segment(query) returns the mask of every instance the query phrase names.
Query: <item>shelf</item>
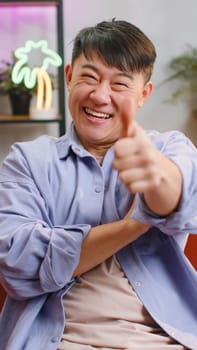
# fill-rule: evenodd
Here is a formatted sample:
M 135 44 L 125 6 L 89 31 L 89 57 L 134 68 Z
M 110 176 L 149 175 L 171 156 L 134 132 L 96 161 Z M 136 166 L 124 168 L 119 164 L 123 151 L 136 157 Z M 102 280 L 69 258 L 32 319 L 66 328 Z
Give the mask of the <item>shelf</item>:
M 62 121 L 62 117 L 53 118 L 47 119 L 48 118 L 42 119 L 32 119 L 30 116 L 26 115 L 23 116 L 19 115 L 0 115 L 0 124 L 5 123 L 3 124 L 16 123 L 61 123 Z
M 55 6 L 53 5 L 57 6 L 59 5 L 59 1 L 49 0 L 40 0 L 42 1 L 36 0 L 29 0 L 24 3 L 24 1 L 5 0 L 4 0 L 2 1 L 0 1 L 0 6 L 45 6 L 50 5 Z
M 33 119 L 29 116 L 16 116 L 3 114 L 0 109 L 0 124 L 10 124 L 25 123 L 29 124 L 34 123 L 58 123 L 59 136 L 64 135 L 66 127 L 65 94 L 64 67 L 64 38 L 63 15 L 63 0 L 27 0 L 23 1 L 13 0 L 0 0 L 0 8 L 7 6 L 9 9 L 5 11 L 10 11 L 11 15 L 7 18 L 14 16 L 14 24 L 17 20 L 17 16 L 15 16 L 15 12 L 11 12 L 12 11 L 11 7 L 21 6 L 22 7 L 35 7 L 45 6 L 46 10 L 41 11 L 43 15 L 47 15 L 47 5 L 49 9 L 49 13 L 51 13 L 51 7 L 54 7 L 54 20 L 56 24 L 57 29 L 55 35 L 55 40 L 58 53 L 62 59 L 62 65 L 57 68 L 58 84 L 59 88 L 57 100 L 57 107 L 58 117 L 53 119 L 49 118 L 49 119 L 44 118 L 42 119 Z M 31 9 L 29 10 L 31 13 L 30 19 L 31 25 L 33 22 L 36 29 L 38 26 L 38 17 L 36 16 L 33 17 Z M 24 36 L 25 40 L 26 40 L 26 33 Z M 12 38 L 12 31 L 10 35 Z M 28 13 L 28 19 L 30 14 Z M 1 22 L 4 20 L 1 18 Z M 1 31 L 1 36 L 3 35 Z M 28 35 L 27 39 L 29 39 Z

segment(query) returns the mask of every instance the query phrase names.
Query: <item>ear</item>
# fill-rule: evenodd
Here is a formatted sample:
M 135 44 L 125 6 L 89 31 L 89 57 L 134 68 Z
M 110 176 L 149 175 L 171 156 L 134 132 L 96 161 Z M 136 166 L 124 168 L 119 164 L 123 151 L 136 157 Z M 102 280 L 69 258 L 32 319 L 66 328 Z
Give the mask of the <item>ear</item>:
M 142 92 L 142 95 L 138 103 L 138 106 L 139 108 L 142 107 L 147 100 L 151 94 L 153 89 L 153 85 L 151 81 L 148 81 L 145 85 Z
M 72 76 L 72 68 L 70 64 L 67 64 L 65 68 L 65 72 L 66 84 L 69 91 L 69 88 Z

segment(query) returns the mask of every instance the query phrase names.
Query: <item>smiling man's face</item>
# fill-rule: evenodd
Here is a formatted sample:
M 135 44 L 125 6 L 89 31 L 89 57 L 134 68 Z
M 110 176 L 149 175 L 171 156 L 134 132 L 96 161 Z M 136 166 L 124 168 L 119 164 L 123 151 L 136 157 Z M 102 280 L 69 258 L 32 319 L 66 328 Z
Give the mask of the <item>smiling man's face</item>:
M 108 148 L 112 146 L 122 135 L 122 129 L 121 110 L 125 109 L 125 105 L 128 105 L 129 118 L 131 121 L 135 119 L 138 108 L 141 107 L 151 91 L 149 82 L 145 85 L 143 73 L 134 73 L 122 71 L 114 67 L 108 66 L 101 58 L 96 55 L 90 59 L 86 59 L 82 53 L 76 60 L 72 68 L 70 64 L 66 66 L 66 81 L 69 94 L 68 99 L 69 107 L 78 137 L 86 149 L 94 155 L 104 155 Z

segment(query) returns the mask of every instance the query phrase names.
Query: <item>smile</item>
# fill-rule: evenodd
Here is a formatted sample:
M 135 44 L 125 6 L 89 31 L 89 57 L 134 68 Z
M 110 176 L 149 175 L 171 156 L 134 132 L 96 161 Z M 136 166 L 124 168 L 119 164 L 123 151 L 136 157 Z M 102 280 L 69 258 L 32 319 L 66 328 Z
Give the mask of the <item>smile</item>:
M 85 113 L 96 118 L 101 119 L 107 119 L 111 118 L 111 115 L 109 114 L 103 113 L 101 112 L 97 112 L 88 108 L 84 108 Z

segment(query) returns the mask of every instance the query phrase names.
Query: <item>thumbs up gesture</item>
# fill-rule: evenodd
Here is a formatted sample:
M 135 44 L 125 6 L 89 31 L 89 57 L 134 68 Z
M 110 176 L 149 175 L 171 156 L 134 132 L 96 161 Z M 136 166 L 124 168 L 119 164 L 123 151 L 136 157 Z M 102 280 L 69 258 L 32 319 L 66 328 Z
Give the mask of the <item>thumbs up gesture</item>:
M 124 108 L 121 113 L 122 127 L 123 131 L 121 140 L 117 141 L 114 147 L 114 158 L 113 167 L 119 172 L 119 176 L 122 182 L 123 182 L 130 192 L 134 193 L 139 192 L 143 193 L 160 185 L 161 172 L 159 168 L 160 161 L 160 154 L 151 141 L 145 130 L 142 129 L 137 122 L 131 119 L 129 111 L 129 102 Z
M 160 185 L 160 177 L 161 175 L 159 170 L 158 153 L 147 134 L 137 123 L 133 121 L 132 124 L 127 127 L 124 137 L 117 141 L 114 147 L 114 160 L 113 165 L 115 169 L 119 172 L 119 176 L 122 182 L 123 182 L 130 192 L 134 193 L 139 192 L 143 193 Z
M 113 166 L 118 172 L 121 180 L 130 192 L 135 193 L 139 192 L 144 194 L 144 200 L 152 211 L 159 215 L 168 215 L 174 210 L 175 210 L 180 200 L 182 192 L 182 175 L 180 170 L 177 165 L 160 152 L 154 145 L 146 132 L 137 122 L 132 119 L 132 113 L 130 113 L 130 106 L 128 101 L 121 113 L 122 127 L 122 138 L 117 141 L 114 146 L 114 159 Z

